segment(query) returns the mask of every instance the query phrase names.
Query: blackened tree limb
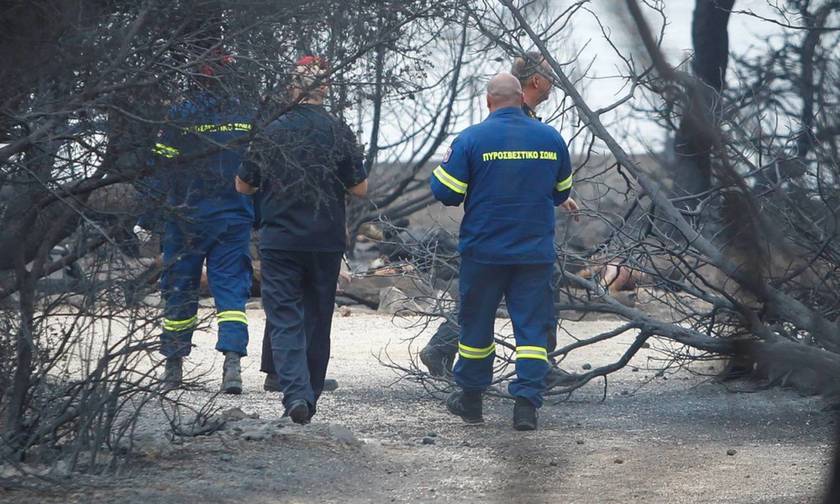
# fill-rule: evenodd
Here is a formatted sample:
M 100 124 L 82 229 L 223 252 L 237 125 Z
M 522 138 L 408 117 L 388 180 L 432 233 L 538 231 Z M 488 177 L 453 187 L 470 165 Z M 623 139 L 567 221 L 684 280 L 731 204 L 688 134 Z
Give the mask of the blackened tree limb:
M 583 120 L 594 135 L 605 143 L 618 162 L 632 174 L 643 191 L 691 246 L 706 257 L 708 261 L 732 279 L 766 303 L 767 310 L 785 314 L 792 323 L 814 335 L 820 342 L 833 351 L 840 351 L 840 325 L 825 318 L 795 298 L 775 288 L 745 271 L 738 262 L 731 259 L 719 248 L 692 226 L 670 200 L 661 185 L 646 174 L 608 131 L 598 116 L 589 106 L 541 39 L 511 0 L 501 0 L 502 4 L 511 12 L 521 28 L 540 51 L 555 73 L 559 85 L 573 101 Z M 664 68 L 660 75 L 673 75 L 674 71 Z M 648 51 L 658 51 L 654 44 Z M 633 0 L 628 0 L 628 4 L 635 4 Z M 718 136 L 711 130 L 710 135 Z M 813 351 L 822 351 L 814 347 Z

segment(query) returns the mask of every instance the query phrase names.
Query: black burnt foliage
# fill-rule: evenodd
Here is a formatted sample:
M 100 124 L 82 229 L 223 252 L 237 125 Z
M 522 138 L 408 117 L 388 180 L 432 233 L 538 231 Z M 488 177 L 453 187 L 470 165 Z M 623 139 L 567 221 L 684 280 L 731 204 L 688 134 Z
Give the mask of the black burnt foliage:
M 155 245 L 140 245 L 131 231 L 139 215 L 151 210 L 177 218 L 179 212 L 151 190 L 147 181 L 161 170 L 176 170 L 220 150 L 242 146 L 210 143 L 183 159 L 162 159 L 152 154 L 161 129 L 178 124 L 168 115 L 172 105 L 200 91 L 235 100 L 253 117 L 247 141 L 262 137 L 265 126 L 288 111 L 290 104 L 284 91 L 298 56 L 312 52 L 330 60 L 331 108 L 341 115 L 367 101 L 370 93 L 397 97 L 416 89 L 419 78 L 428 66 L 422 48 L 446 24 L 453 7 L 447 2 L 219 0 L 134 1 L 14 0 L 3 2 L 0 15 L 0 173 L 0 462 L 16 467 L 19 474 L 36 473 L 47 478 L 79 470 L 95 472 L 117 469 L 130 453 L 137 420 L 148 405 L 178 405 L 179 397 L 162 393 L 157 380 L 161 370 L 155 353 L 160 322 L 160 305 L 150 296 L 161 268 Z M 377 59 L 387 51 L 389 66 L 377 74 Z M 192 377 L 187 386 L 200 386 L 200 377 Z M 317 193 L 317 183 L 305 189 Z

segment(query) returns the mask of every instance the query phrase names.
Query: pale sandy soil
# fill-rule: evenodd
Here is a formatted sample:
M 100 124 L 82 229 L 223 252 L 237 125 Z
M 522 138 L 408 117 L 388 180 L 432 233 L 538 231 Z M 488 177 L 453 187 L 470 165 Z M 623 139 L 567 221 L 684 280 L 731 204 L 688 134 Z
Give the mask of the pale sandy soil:
M 830 449 L 831 418 L 821 411 L 822 401 L 779 389 L 749 394 L 734 394 L 709 379 L 683 372 L 648 382 L 654 373 L 645 370 L 652 351 L 636 357 L 631 365 L 611 377 L 606 400 L 602 403 L 603 383 L 589 384 L 566 402 L 546 405 L 541 411 L 539 432 L 519 433 L 510 429 L 511 402 L 493 398 L 485 403 L 486 426 L 468 428 L 446 413 L 440 400 L 431 397 L 416 384 L 400 381 L 395 373 L 379 364 L 375 356 L 387 345 L 394 360 L 405 363 L 409 357 L 403 339 L 416 333 L 383 315 L 357 313 L 334 319 L 333 357 L 329 374 L 340 382 L 340 389 L 323 397 L 315 423 L 307 427 L 283 426 L 272 438 L 251 442 L 222 434 L 198 438 L 173 450 L 147 456 L 130 465 L 124 476 L 60 494 L 0 493 L 0 502 L 102 502 L 125 503 L 213 502 L 238 503 L 408 502 L 497 503 L 817 503 Z M 244 361 L 245 394 L 218 399 L 223 408 L 236 406 L 268 423 L 278 421 L 281 411 L 278 395 L 262 392 L 258 361 L 263 320 L 260 310 L 251 310 L 251 356 Z M 205 332 L 197 337 L 189 369 L 209 373 L 210 387 L 218 387 L 222 358 L 213 351 L 213 336 Z M 578 371 L 585 362 L 596 366 L 615 359 L 629 343 L 629 337 L 577 352 L 564 365 Z M 570 333 L 582 337 L 614 327 L 615 322 L 593 321 L 565 324 Z M 153 414 L 145 420 L 145 429 L 162 429 L 161 418 Z M 210 391 L 189 393 L 188 400 L 198 404 L 211 396 Z M 360 443 L 353 442 L 338 426 L 346 427 Z M 433 434 L 434 444 L 423 444 L 421 439 Z

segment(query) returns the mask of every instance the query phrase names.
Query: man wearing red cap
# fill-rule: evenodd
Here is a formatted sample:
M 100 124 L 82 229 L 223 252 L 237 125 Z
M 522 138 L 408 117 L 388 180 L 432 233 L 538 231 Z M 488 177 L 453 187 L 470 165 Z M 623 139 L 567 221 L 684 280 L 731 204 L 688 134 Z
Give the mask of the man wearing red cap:
M 325 59 L 315 56 L 306 56 L 298 60 L 290 87 L 290 98 L 293 105 L 288 112 L 268 126 L 263 135 L 254 141 L 236 179 L 237 190 L 245 194 L 260 192 L 262 293 L 273 357 L 286 413 L 295 423 L 308 423 L 315 413 L 317 401 L 322 391 L 330 354 L 330 333 L 336 286 L 342 258 L 346 245 L 345 194 L 363 197 L 368 188 L 360 150 L 351 129 L 344 123 L 327 112 L 323 105 L 328 89 L 328 67 Z

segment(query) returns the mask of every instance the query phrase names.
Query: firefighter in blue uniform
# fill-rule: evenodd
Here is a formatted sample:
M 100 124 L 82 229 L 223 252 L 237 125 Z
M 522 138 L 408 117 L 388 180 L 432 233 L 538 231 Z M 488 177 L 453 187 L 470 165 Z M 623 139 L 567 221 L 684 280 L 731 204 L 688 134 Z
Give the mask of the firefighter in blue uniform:
M 508 388 L 515 398 L 514 429 L 531 431 L 537 427 L 536 411 L 541 405 L 548 363 L 547 338 L 554 320 L 551 279 L 555 254 L 554 247 L 555 209 L 569 198 L 572 183 L 571 166 L 566 143 L 555 129 L 526 117 L 522 110 L 522 89 L 518 80 L 509 73 L 501 73 L 488 83 L 487 102 L 490 114 L 486 120 L 463 131 L 454 141 L 442 164 L 434 170 L 430 182 L 433 195 L 445 205 L 456 206 L 464 202 L 465 211 L 460 230 L 460 326 L 459 357 L 454 368 L 455 383 L 461 388 L 447 398 L 447 409 L 470 423 L 482 423 L 482 393 L 491 384 L 495 349 L 493 337 L 496 308 L 504 295 L 513 324 L 516 341 L 516 378 Z
M 512 62 L 511 73 L 519 79 L 523 94 L 522 111 L 531 119 L 543 121 L 536 113 L 536 108 L 550 97 L 553 87 L 552 70 L 539 51 L 529 51 L 517 57 Z M 451 371 L 454 359 L 458 351 L 457 346 L 459 329 L 453 318 L 448 317 L 439 327 L 428 343 L 419 354 L 420 360 L 427 368 L 432 376 L 442 376 Z M 546 380 L 546 388 L 550 389 L 558 385 L 566 384 L 574 380 L 573 376 L 561 369 L 550 358 L 550 365 Z M 547 350 L 551 353 L 556 349 L 556 324 L 550 329 Z M 561 205 L 568 211 L 573 213 L 579 210 L 574 199 L 569 198 Z M 555 275 L 559 273 L 555 268 Z M 578 217 L 574 216 L 576 223 Z
M 222 392 L 238 395 L 242 391 L 240 358 L 247 354 L 248 326 L 245 305 L 249 295 L 252 275 L 249 246 L 254 213 L 252 197 L 236 192 L 233 181 L 240 164 L 251 124 L 239 101 L 225 95 L 221 87 L 214 84 L 229 58 L 223 56 L 212 64 L 201 67 L 201 82 L 188 98 L 173 107 L 155 149 L 157 161 L 151 184 L 166 197 L 163 241 L 163 267 L 161 286 L 165 307 L 160 351 L 166 358 L 163 380 L 166 387 L 175 388 L 182 382 L 182 359 L 190 354 L 192 334 L 198 322 L 197 313 L 200 281 L 205 260 L 209 287 L 215 300 L 218 331 L 216 349 L 224 354 Z M 141 219 L 140 227 L 152 227 Z

